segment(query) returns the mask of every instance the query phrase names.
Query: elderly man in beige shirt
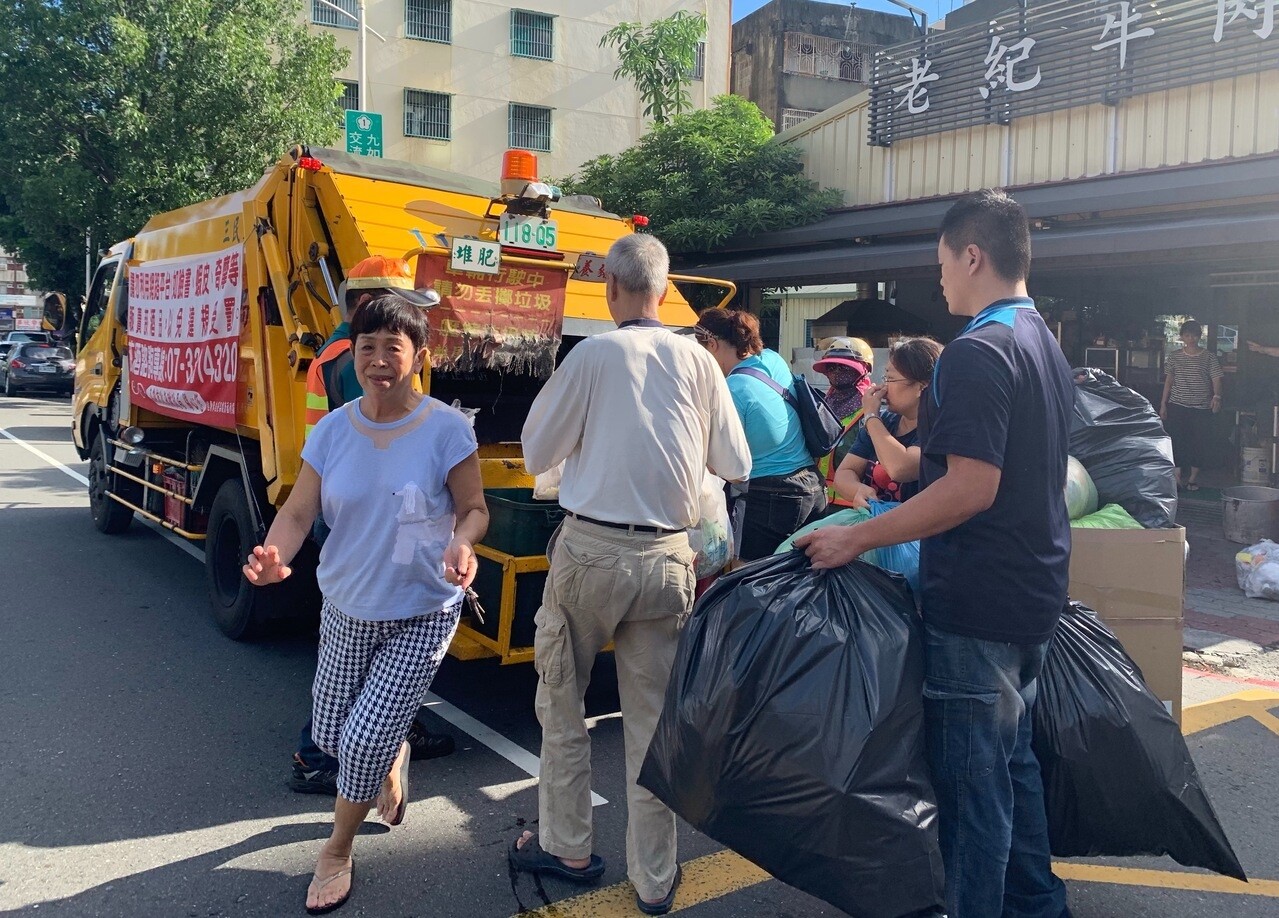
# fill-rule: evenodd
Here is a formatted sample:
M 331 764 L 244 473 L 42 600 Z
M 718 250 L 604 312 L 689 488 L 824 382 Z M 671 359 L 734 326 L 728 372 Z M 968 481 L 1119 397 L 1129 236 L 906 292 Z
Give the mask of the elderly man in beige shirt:
M 687 530 L 699 520 L 698 492 L 706 470 L 731 480 L 745 479 L 750 472 L 750 451 L 722 373 L 710 355 L 690 338 L 671 333 L 657 317 L 667 290 L 669 262 L 665 247 L 651 235 L 632 235 L 615 242 L 607 256 L 606 302 L 619 329 L 581 341 L 568 355 L 533 404 L 522 433 L 526 469 L 535 475 L 565 461 L 559 499 L 568 515 L 550 548 L 551 564 L 542 605 L 535 619 L 536 709 L 543 732 L 539 794 L 540 835 L 525 833 L 509 849 L 513 867 L 581 882 L 591 882 L 604 874 L 604 860 L 592 852 L 590 739 L 582 705 L 596 654 L 613 641 L 623 717 L 628 796 L 627 864 L 640 910 L 650 915 L 669 912 L 679 881 L 674 814 L 636 781 L 660 713 L 682 623 L 692 608 L 695 582 Z

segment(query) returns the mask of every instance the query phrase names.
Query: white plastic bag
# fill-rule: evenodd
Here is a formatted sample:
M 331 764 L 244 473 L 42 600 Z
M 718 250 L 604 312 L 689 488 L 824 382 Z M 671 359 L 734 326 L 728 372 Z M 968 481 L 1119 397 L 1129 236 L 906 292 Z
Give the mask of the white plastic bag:
M 1236 569 L 1238 585 L 1249 598 L 1261 598 L 1279 602 L 1279 545 L 1270 540 L 1265 540 L 1236 554 Z
M 694 565 L 696 578 L 700 580 L 720 572 L 727 564 L 733 555 L 732 535 L 724 492 L 724 480 L 706 472 L 699 494 L 700 520 L 689 532 L 690 546 L 696 554 Z
M 536 475 L 534 481 L 533 500 L 558 501 L 564 464 L 562 462 L 556 466 L 543 473 Z

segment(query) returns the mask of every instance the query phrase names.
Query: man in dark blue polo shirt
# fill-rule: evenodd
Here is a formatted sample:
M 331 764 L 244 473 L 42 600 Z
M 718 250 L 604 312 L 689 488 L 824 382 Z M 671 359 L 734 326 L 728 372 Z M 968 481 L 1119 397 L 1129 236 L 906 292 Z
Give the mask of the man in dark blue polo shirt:
M 921 403 L 920 426 L 922 492 L 896 510 L 855 527 L 827 527 L 798 541 L 818 569 L 840 566 L 872 548 L 921 538 L 921 594 L 926 646 L 925 712 L 928 755 L 939 804 L 939 825 L 950 918 L 1061 918 L 1068 915 L 1064 886 L 1051 872 L 1041 776 L 1031 749 L 1031 711 L 1046 650 L 1066 598 L 1071 533 L 1063 495 L 1073 390 L 1068 363 L 1026 293 L 1031 251 L 1028 222 L 1022 208 L 1002 191 L 984 190 L 957 201 L 943 219 L 938 249 L 943 291 L 951 313 L 971 317 L 963 333 L 945 348 Z

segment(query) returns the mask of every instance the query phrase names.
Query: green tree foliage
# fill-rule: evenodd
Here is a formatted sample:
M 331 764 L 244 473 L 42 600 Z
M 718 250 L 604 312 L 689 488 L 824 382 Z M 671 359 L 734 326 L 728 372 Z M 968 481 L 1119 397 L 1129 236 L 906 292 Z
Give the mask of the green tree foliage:
M 561 183 L 566 193 L 597 196 L 609 210 L 621 214 L 644 214 L 650 218 L 650 229 L 675 253 L 705 252 L 735 235 L 749 236 L 816 221 L 842 202 L 839 191 L 823 190 L 805 176 L 797 149 L 772 142 L 773 126 L 756 105 L 738 96 L 717 96 L 712 108 L 678 115 L 667 124 L 658 124 L 633 147 L 615 156 L 607 154 L 583 164 L 578 173 Z
M 644 115 L 660 125 L 690 107 L 687 87 L 692 77 L 698 44 L 706 34 L 707 23 L 704 14 L 681 10 L 666 18 L 653 21 L 646 27 L 639 23 L 623 22 L 607 32 L 600 41 L 600 47 L 616 47 L 621 63 L 614 73 L 614 79 L 626 77 L 632 80 L 645 104 Z
M 133 235 L 154 214 L 251 185 L 294 142 L 331 142 L 339 135 L 335 73 L 347 60 L 330 35 L 311 35 L 304 24 L 301 0 L 0 0 L 0 197 L 0 244 L 23 257 L 37 287 L 75 291 L 82 287 L 85 231 L 91 231 L 96 248 Z

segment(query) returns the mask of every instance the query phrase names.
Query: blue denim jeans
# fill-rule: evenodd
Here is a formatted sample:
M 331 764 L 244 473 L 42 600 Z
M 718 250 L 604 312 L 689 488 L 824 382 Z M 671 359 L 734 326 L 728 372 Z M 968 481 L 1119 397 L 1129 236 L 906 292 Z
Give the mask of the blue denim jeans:
M 300 733 L 297 754 L 307 768 L 334 772 L 338 771 L 338 760 L 321 750 L 315 742 L 312 733 L 312 718 L 309 717 Z
M 1068 918 L 1064 884 L 1052 873 L 1040 766 L 1031 751 L 1031 713 L 1048 644 L 1028 645 L 992 642 L 925 627 L 926 677 L 924 686 L 927 754 L 938 800 L 940 844 L 946 872 L 948 918 Z

